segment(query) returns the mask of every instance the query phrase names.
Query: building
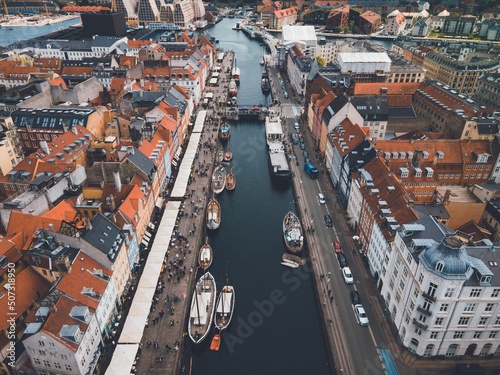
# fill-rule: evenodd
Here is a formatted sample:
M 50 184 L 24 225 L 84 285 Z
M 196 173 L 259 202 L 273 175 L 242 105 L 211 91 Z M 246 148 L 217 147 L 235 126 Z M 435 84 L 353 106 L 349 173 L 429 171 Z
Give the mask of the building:
M 444 26 L 443 24 L 442 32 L 446 34 L 461 35 L 467 35 L 472 34 L 477 18 L 471 15 L 466 15 L 458 17 L 447 17 L 444 21 Z
M 500 339 L 497 335 L 496 327 L 500 324 L 498 297 L 500 293 L 500 286 L 495 273 L 498 260 L 498 248 L 488 240 L 483 240 L 479 245 L 469 245 L 469 239 L 451 230 L 431 217 L 426 217 L 414 222 L 395 228 L 395 238 L 385 259 L 380 276 L 381 293 L 391 318 L 395 325 L 403 346 L 418 356 L 429 357 L 443 356 L 452 357 L 467 355 L 483 357 L 491 354 L 500 355 Z
M 383 74 L 390 71 L 392 61 L 386 53 L 352 52 L 342 52 L 338 54 L 337 62 L 340 68 L 342 74 L 355 74 L 359 75 L 366 74 Z
M 373 11 L 367 11 L 359 15 L 357 26 L 360 28 L 363 33 L 367 34 L 371 34 L 377 31 L 381 24 L 381 16 Z
M 308 56 L 304 56 L 301 50 L 295 46 L 288 51 L 287 68 L 287 74 L 289 78 L 294 91 L 300 98 L 304 98 L 308 79 L 312 68 L 315 63 L 314 58 Z
M 500 110 L 500 73 L 492 73 L 483 75 L 477 79 L 476 88 L 474 95 L 474 100 L 487 107 L 497 111 Z
M 396 36 L 400 35 L 402 31 L 406 28 L 407 23 L 407 19 L 406 18 L 399 10 L 396 10 L 392 12 L 387 16 L 387 23 L 385 27 L 385 30 L 388 35 L 392 35 Z
M 297 17 L 297 12 L 295 8 L 286 8 L 288 9 L 276 10 L 273 15 L 273 16 L 270 20 L 270 28 L 274 30 L 282 30 L 284 25 L 292 25 L 296 23 Z
M 101 336 L 94 310 L 85 305 L 62 294 L 52 306 L 42 306 L 27 318 L 27 326 L 24 333 L 23 344 L 37 374 L 45 374 L 51 372 L 71 374 L 92 374 L 96 366 L 100 355 Z
M 431 18 L 429 17 L 427 18 L 423 18 L 417 21 L 414 25 L 412 29 L 411 34 L 412 36 L 423 37 L 427 37 L 431 30 L 430 26 L 431 24 Z
M 330 12 L 327 19 L 325 28 L 328 30 L 340 31 L 348 29 L 350 11 L 350 7 L 347 3 L 334 8 Z
M 387 124 L 389 115 L 389 110 L 387 96 L 360 96 L 351 97 L 351 104 L 357 109 L 358 113 L 362 116 L 364 121 L 362 126 L 369 129 L 369 137 L 371 140 L 384 139 L 387 128 Z
M 493 235 L 491 239 L 496 243 L 500 242 L 500 198 L 496 198 L 490 200 L 486 205 L 482 218 L 481 222 L 486 228 L 490 230 Z
M 21 144 L 20 138 L 14 125 L 11 117 L 7 117 L 5 118 L 0 118 L 0 177 L 2 177 L 9 173 L 13 168 L 17 166 L 19 162 L 23 160 L 24 156 L 23 150 Z

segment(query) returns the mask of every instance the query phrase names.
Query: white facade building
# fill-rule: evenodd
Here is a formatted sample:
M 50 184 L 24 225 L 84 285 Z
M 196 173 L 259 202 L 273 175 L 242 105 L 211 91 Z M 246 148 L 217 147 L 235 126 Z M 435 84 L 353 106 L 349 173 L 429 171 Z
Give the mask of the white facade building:
M 341 74 L 346 74 L 353 73 L 360 74 L 364 73 L 368 74 L 381 73 L 386 73 L 390 71 L 392 62 L 387 53 L 363 52 L 340 52 L 338 56 L 337 62 L 341 69 Z
M 401 226 L 397 231 L 391 250 L 384 259 L 381 275 L 381 293 L 385 301 L 389 312 L 397 328 L 403 345 L 416 355 L 429 357 L 441 355 L 449 357 L 466 355 L 477 356 L 500 355 L 500 279 L 495 267 L 500 262 L 499 247 L 486 240 L 482 244 L 474 246 L 464 245 L 469 239 L 457 235 L 449 228 L 438 222 L 433 217 L 426 217 L 413 223 Z

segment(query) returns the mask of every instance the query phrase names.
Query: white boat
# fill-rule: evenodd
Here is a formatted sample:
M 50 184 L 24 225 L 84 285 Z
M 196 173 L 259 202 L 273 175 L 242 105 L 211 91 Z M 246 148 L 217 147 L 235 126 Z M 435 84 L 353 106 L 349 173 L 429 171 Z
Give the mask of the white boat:
M 221 210 L 220 205 L 217 200 L 213 197 L 208 204 L 207 209 L 207 219 L 206 224 L 208 229 L 213 230 L 215 230 L 219 228 L 221 221 Z
M 222 165 L 218 165 L 214 170 L 213 174 L 212 175 L 212 189 L 215 194 L 219 194 L 224 190 L 226 181 L 226 171 L 224 166 Z M 223 152 L 221 149 L 220 161 L 222 161 L 224 156 Z
M 210 325 L 214 315 L 216 298 L 216 285 L 215 280 L 211 273 L 207 272 L 200 278 L 195 287 L 192 299 L 188 327 L 188 332 L 189 336 L 194 343 L 197 344 L 201 343 L 207 335 L 210 329 Z
M 207 236 L 206 242 L 200 249 L 198 257 L 198 262 L 200 267 L 204 270 L 208 269 L 212 263 L 213 259 L 213 252 L 211 247 L 208 243 L 208 238 Z
M 299 266 L 299 264 L 293 261 L 287 259 L 283 259 L 281 263 L 283 265 L 287 267 L 294 268 L 298 268 Z
M 269 160 L 269 165 L 272 176 L 279 180 L 289 180 L 291 173 L 286 157 L 284 143 L 285 135 L 282 128 L 281 119 L 277 116 L 266 116 L 265 126 L 266 130 L 266 141 L 268 146 Z
M 299 219 L 293 211 L 289 211 L 285 216 L 283 220 L 283 235 L 286 247 L 289 251 L 293 253 L 299 253 L 303 248 L 304 240 L 302 226 Z
M 231 77 L 235 82 L 238 86 L 240 82 L 240 70 L 236 65 L 236 59 L 234 59 L 231 75 Z
M 264 65 L 265 63 L 264 57 L 263 56 L 260 62 L 260 65 Z
M 237 85 L 235 80 L 233 79 L 230 80 L 228 91 L 229 89 L 229 95 L 232 96 L 236 96 L 238 91 L 237 89 Z
M 214 320 L 215 327 L 220 331 L 226 329 L 229 325 L 231 321 L 233 315 L 235 300 L 235 294 L 234 287 L 227 285 L 225 285 L 222 289 L 218 297 L 217 302 L 215 315 Z

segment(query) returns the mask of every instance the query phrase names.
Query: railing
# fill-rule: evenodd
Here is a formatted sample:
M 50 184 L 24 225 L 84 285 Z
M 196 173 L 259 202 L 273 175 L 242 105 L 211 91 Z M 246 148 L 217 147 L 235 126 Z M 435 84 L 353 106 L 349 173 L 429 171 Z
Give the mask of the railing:
M 436 301 L 436 297 L 432 296 L 425 292 L 422 293 L 422 294 L 424 298 L 428 299 L 434 302 Z
M 424 314 L 425 315 L 430 316 L 432 315 L 431 311 L 428 310 L 423 308 L 424 307 L 418 306 L 417 308 L 417 312 L 418 311 Z
M 428 325 L 424 324 L 420 322 L 414 318 L 413 319 L 413 324 L 420 328 L 424 330 L 427 330 L 428 329 Z

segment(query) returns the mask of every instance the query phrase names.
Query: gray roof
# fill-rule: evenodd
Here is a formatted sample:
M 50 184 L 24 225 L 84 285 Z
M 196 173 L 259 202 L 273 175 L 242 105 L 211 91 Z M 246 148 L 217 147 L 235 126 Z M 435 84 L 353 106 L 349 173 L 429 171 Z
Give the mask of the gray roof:
M 499 131 L 499 122 L 493 119 L 481 119 L 476 121 L 478 133 L 481 134 L 491 134 L 489 135 L 497 134 Z
M 365 120 L 372 121 L 386 121 L 388 118 L 388 102 L 386 96 L 355 96 L 351 98 L 351 104 L 356 108 L 359 113 Z
M 95 36 L 93 40 L 92 41 L 92 47 L 109 47 L 111 46 L 118 41 L 124 38 L 125 37 L 105 36 Z
M 413 208 L 419 218 L 427 216 L 432 216 L 436 218 L 440 218 L 449 219 L 450 215 L 443 204 L 427 204 L 414 204 Z
M 447 279 L 461 279 L 466 280 L 470 276 L 468 275 L 472 264 L 470 260 L 465 247 L 459 238 L 454 236 L 446 236 L 441 241 L 441 242 L 425 249 L 419 256 L 421 262 L 428 271 Z M 439 271 L 436 267 L 440 261 L 443 268 Z
M 141 152 L 136 148 L 134 146 L 134 151 L 128 154 L 128 160 L 138 167 L 144 174 L 151 177 L 152 175 L 156 170 L 156 168 L 153 162 Z
M 92 228 L 86 231 L 82 237 L 84 240 L 92 245 L 108 256 L 108 259 L 113 262 L 115 259 L 118 252 L 121 247 L 124 237 L 117 226 L 100 213 L 98 213 L 92 221 Z
M 327 124 L 328 124 L 331 118 L 338 112 L 347 104 L 349 100 L 347 96 L 343 95 L 340 95 L 335 98 L 325 109 L 323 113 L 323 121 Z
M 492 276 L 491 285 L 498 286 L 500 285 L 500 273 L 498 267 L 500 263 L 500 254 L 498 246 L 491 244 L 488 246 L 484 245 L 480 246 L 468 246 L 467 251 L 472 262 L 472 266 L 481 276 Z M 466 285 L 470 286 L 473 285 L 479 285 L 479 281 L 476 277 L 472 277 L 467 281 Z
M 389 107 L 388 110 L 389 118 L 414 118 L 418 117 L 416 115 L 413 107 Z

